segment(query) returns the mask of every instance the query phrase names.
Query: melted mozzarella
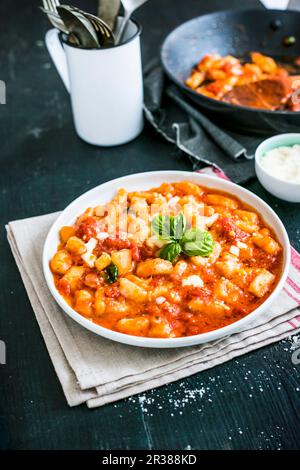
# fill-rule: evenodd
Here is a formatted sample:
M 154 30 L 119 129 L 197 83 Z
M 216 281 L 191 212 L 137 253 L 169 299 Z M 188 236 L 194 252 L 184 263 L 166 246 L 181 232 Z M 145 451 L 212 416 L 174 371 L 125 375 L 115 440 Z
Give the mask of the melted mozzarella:
M 203 287 L 204 284 L 203 281 L 200 276 L 196 275 L 192 275 L 187 277 L 182 280 L 182 285 L 185 286 L 202 287 Z
M 239 256 L 240 252 L 239 247 L 238 247 L 234 245 L 232 245 L 229 250 L 230 253 L 236 256 Z
M 99 240 L 103 240 L 109 237 L 109 234 L 106 232 L 99 232 L 97 236 L 98 241 Z
M 159 305 L 160 305 L 166 301 L 166 298 L 162 296 L 158 297 L 156 299 L 156 304 Z
M 85 246 L 87 250 L 81 257 L 89 267 L 93 267 L 97 258 L 93 253 L 93 251 L 95 248 L 97 244 L 97 240 L 95 238 L 91 238 L 85 245 Z
M 244 243 L 238 240 L 236 243 L 237 247 L 241 249 L 245 249 L 248 248 L 247 244 Z

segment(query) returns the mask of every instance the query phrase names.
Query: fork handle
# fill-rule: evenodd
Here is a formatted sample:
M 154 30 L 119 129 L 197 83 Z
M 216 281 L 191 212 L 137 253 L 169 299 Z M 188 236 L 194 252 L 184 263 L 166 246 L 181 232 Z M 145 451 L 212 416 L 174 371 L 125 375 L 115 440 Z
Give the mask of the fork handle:
M 127 10 L 124 11 L 124 16 L 120 26 L 119 30 L 116 35 L 115 44 L 116 45 L 120 44 L 121 41 L 124 33 L 132 12 Z
M 59 32 L 56 28 L 49 30 L 46 34 L 45 38 L 46 46 L 50 55 L 63 82 L 68 92 L 70 92 L 70 83 L 65 52 L 59 38 Z

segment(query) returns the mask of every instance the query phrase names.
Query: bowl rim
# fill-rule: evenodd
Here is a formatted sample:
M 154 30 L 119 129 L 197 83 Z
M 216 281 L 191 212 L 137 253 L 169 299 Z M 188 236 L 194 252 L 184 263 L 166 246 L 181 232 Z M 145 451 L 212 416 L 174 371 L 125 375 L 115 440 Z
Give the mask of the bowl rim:
M 210 175 L 187 171 L 164 170 L 162 171 L 156 171 L 135 173 L 108 181 L 97 186 L 87 191 L 76 198 L 60 213 L 50 228 L 44 243 L 42 258 L 43 272 L 47 285 L 53 297 L 65 313 L 82 326 L 104 338 L 113 340 L 117 342 L 129 345 L 150 348 L 173 348 L 191 346 L 213 341 L 247 329 L 243 327 L 252 322 L 264 312 L 269 307 L 280 292 L 287 277 L 291 258 L 289 237 L 283 224 L 272 208 L 264 201 L 259 197 L 245 188 L 229 181 Z M 95 193 L 99 190 L 104 191 L 106 186 L 116 185 L 123 182 L 128 188 L 131 179 L 140 178 L 151 180 L 151 176 L 160 176 L 164 177 L 167 176 L 181 177 L 186 179 L 190 176 L 197 177 L 199 174 L 199 184 L 201 184 L 201 178 L 205 179 L 202 183 L 205 187 L 205 182 L 212 183 L 211 187 L 214 188 L 213 184 L 218 182 L 225 186 L 225 191 L 235 194 L 236 187 L 242 196 L 236 196 L 246 203 L 250 195 L 250 206 L 255 206 L 255 200 L 259 202 L 278 227 L 277 234 L 280 232 L 284 253 L 284 258 L 281 276 L 275 288 L 269 297 L 256 309 L 243 318 L 224 327 L 204 333 L 196 335 L 176 338 L 152 338 L 135 336 L 122 333 L 107 329 L 87 319 L 71 308 L 57 290 L 55 286 L 52 273 L 49 266 L 50 257 L 48 253 L 48 247 L 53 236 L 57 238 L 57 233 L 58 227 L 62 226 L 66 211 L 72 209 L 79 200 Z
M 260 159 L 263 158 L 262 149 L 266 144 L 271 142 L 276 141 L 280 142 L 281 139 L 288 136 L 292 138 L 296 136 L 299 140 L 299 144 L 300 146 L 300 132 L 298 133 L 287 133 L 279 134 L 275 135 L 263 140 L 258 146 L 255 151 L 255 163 L 259 168 L 262 173 L 275 183 L 279 183 L 287 185 L 294 187 L 300 187 L 300 183 L 298 182 L 287 181 L 271 174 L 262 166 Z M 298 145 L 296 142 L 290 145 L 282 144 L 279 143 L 278 145 L 275 145 L 274 149 L 285 146 L 286 147 L 293 145 Z M 269 150 L 265 150 L 265 152 Z
M 163 68 L 165 72 L 172 81 L 183 90 L 199 100 L 199 97 L 208 103 L 215 104 L 217 103 L 226 109 L 243 110 L 252 113 L 262 113 L 268 115 L 295 116 L 297 113 L 293 111 L 285 110 L 271 110 L 255 108 L 241 105 L 236 105 L 208 97 L 197 92 L 187 86 L 184 81 L 180 81 L 169 69 L 166 63 L 164 56 L 166 52 L 167 42 L 172 34 L 185 26 L 189 23 L 196 22 L 201 18 L 207 17 L 218 14 L 228 14 L 229 10 L 220 10 L 213 12 L 204 14 L 190 19 L 182 23 L 171 30 L 165 38 L 160 48 L 160 57 Z M 265 12 L 279 12 L 285 14 L 289 14 L 289 10 L 263 9 L 255 9 L 255 8 L 244 10 L 246 9 L 237 8 L 229 11 L 233 14 L 244 13 L 249 13 L 253 12 L 261 14 Z M 300 11 L 295 11 L 295 13 L 300 13 Z

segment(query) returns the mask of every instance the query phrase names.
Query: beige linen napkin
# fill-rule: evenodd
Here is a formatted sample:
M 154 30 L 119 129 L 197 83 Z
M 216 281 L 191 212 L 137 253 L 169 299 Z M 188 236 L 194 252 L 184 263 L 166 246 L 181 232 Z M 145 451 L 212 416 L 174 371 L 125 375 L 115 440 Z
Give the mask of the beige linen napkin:
M 96 407 L 178 380 L 227 361 L 231 359 L 300 331 L 300 270 L 300 257 L 296 251 L 292 250 L 293 263 L 291 267 L 288 280 L 275 305 L 254 325 L 246 331 L 209 344 L 186 348 L 163 350 L 154 350 L 123 345 L 100 337 L 86 330 L 68 317 L 55 302 L 48 289 L 42 271 L 42 254 L 43 246 L 48 230 L 59 213 L 10 222 L 6 228 L 9 242 L 52 361 L 69 405 L 74 406 L 86 402 L 89 408 Z

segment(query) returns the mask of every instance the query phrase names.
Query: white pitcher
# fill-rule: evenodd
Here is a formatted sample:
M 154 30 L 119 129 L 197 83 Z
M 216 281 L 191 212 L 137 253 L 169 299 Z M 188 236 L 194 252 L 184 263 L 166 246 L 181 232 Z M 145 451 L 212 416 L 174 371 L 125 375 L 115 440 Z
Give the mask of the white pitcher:
M 61 78 L 70 94 L 74 121 L 77 134 L 88 143 L 101 146 L 111 146 L 123 144 L 130 141 L 139 135 L 143 127 L 143 83 L 140 44 L 140 35 L 141 29 L 137 22 L 131 20 L 128 25 L 122 43 L 114 47 L 99 49 L 84 49 L 72 46 L 61 39 L 60 33 L 55 29 L 48 31 L 45 38 L 46 45 Z

